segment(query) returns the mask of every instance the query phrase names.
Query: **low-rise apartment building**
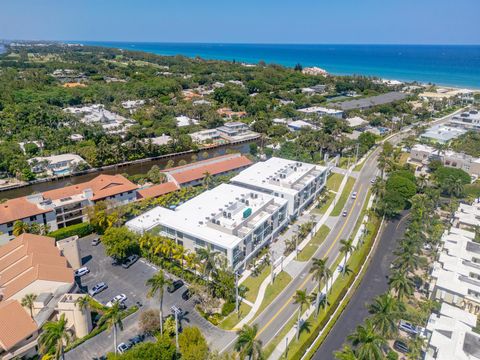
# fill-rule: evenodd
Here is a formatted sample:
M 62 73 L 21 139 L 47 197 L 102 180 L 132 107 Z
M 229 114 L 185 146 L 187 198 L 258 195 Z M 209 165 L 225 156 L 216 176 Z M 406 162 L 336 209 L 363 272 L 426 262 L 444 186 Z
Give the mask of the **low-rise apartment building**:
M 460 136 L 465 134 L 467 131 L 463 129 L 455 127 L 442 125 L 434 125 L 428 129 L 422 134 L 420 135 L 420 139 L 434 143 L 448 144 L 451 140 L 455 139 Z
M 429 162 L 433 160 L 438 160 L 445 166 L 460 169 L 471 175 L 480 175 L 480 159 L 461 153 L 454 152 L 449 150 L 444 152 L 440 152 L 434 148 L 430 146 L 422 144 L 416 144 L 411 148 L 409 160 L 424 165 L 428 165 Z
M 471 111 L 461 113 L 461 114 L 453 116 L 452 120 L 448 123 L 453 126 L 459 127 L 467 130 L 471 130 L 480 131 L 480 114 L 478 110 L 469 110 Z
M 128 203 L 136 200 L 137 186 L 121 175 L 99 175 L 90 181 L 57 189 L 9 200 L 0 205 L 0 246 L 13 238 L 13 226 L 16 221 L 22 221 L 28 224 L 35 223 L 47 227 L 51 231 L 71 225 L 83 222 L 87 220 L 86 208 L 100 201 L 108 200 L 113 206 Z
M 480 335 L 473 332 L 477 322 L 477 316 L 446 303 L 443 303 L 439 312 L 431 315 L 426 326 L 427 344 L 424 360 L 469 360 L 480 359 Z
M 464 204 L 460 204 L 457 210 L 454 215 L 454 226 L 468 230 L 473 230 L 476 226 L 480 225 L 480 205 L 477 201 L 470 205 Z
M 328 108 L 323 107 L 319 106 L 312 106 L 314 107 L 310 107 L 299 109 L 298 110 L 298 111 L 306 114 L 316 114 L 320 116 L 329 115 L 329 116 L 333 116 L 339 118 L 343 118 L 344 112 L 343 110 Z
M 55 246 L 55 239 L 43 236 L 28 234 L 23 234 L 0 248 L 0 356 L 1 360 L 34 356 L 38 348 L 37 338 L 41 330 L 42 325 L 47 321 L 55 319 L 57 315 L 61 313 L 56 311 L 57 306 L 66 293 L 72 290 L 74 283 L 74 271 L 60 249 Z M 21 299 L 28 294 L 34 294 L 36 298 L 30 315 L 30 309 L 21 307 Z M 72 319 L 67 326 L 78 336 L 83 336 L 84 332 L 77 332 L 77 329 L 81 329 L 86 325 L 77 320 Z M 77 311 L 83 312 L 86 317 L 90 316 L 90 311 L 77 309 Z
M 231 179 L 231 183 L 257 191 L 263 192 L 288 201 L 288 215 L 293 218 L 299 215 L 319 194 L 325 185 L 328 171 L 326 167 L 300 162 L 274 157 L 262 162 L 258 162 Z
M 288 223 L 287 200 L 243 187 L 227 184 L 223 184 L 213 189 L 206 191 L 173 210 L 160 207 L 155 208 L 136 218 L 127 222 L 126 226 L 133 231 L 140 233 L 151 231 L 171 238 L 191 251 L 207 247 L 224 255 L 230 267 L 237 269 L 241 267 L 263 247 L 273 240 L 277 235 Z
M 473 241 L 475 234 L 471 232 L 467 237 L 464 233 L 452 232 L 446 232 L 442 238 L 443 245 L 438 260 L 434 265 L 431 275 L 432 279 L 429 290 L 432 298 L 458 307 L 476 315 L 480 315 L 480 244 Z
M 259 134 L 251 130 L 247 124 L 237 121 L 235 122 L 228 122 L 221 126 L 216 129 L 219 133 L 220 137 L 231 142 L 238 141 L 254 139 L 260 136 Z

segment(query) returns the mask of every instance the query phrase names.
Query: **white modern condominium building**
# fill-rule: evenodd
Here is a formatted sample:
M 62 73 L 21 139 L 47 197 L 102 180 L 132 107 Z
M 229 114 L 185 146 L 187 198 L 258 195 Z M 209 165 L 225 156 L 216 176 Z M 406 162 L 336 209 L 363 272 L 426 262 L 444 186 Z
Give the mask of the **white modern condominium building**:
M 236 269 L 240 267 L 260 249 L 271 241 L 288 222 L 287 209 L 287 200 L 243 187 L 227 184 L 223 184 L 213 189 L 203 193 L 172 210 L 161 207 L 157 207 L 138 217 L 127 222 L 126 226 L 131 230 L 140 233 L 150 231 L 173 239 L 187 249 L 195 251 L 199 248 L 209 248 L 225 255 L 230 266 Z
M 317 197 L 324 186 L 326 181 L 328 170 L 326 167 L 274 157 L 266 161 L 257 163 L 244 170 L 239 174 L 230 180 L 233 184 L 272 195 L 278 198 L 286 199 L 288 202 L 288 213 L 290 217 L 294 218 L 304 209 Z

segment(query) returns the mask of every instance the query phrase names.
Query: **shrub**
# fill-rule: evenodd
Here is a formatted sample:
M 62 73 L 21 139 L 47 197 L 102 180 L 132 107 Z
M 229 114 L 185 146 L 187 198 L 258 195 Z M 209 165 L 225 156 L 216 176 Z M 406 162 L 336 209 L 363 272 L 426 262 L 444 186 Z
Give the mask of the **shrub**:
M 88 223 L 81 223 L 59 229 L 52 232 L 47 235 L 54 237 L 57 241 L 73 236 L 78 235 L 76 236 L 82 237 L 86 236 L 94 232 L 93 227 Z
M 228 301 L 224 303 L 222 307 L 222 311 L 221 312 L 222 316 L 226 316 L 230 314 L 235 308 L 235 303 Z

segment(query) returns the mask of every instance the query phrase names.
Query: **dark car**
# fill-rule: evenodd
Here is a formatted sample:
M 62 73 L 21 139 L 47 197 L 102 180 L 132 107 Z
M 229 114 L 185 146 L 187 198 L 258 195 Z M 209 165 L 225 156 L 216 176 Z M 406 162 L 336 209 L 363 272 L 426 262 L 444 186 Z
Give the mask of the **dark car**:
M 139 258 L 139 256 L 137 255 L 131 255 L 123 262 L 122 267 L 126 269 L 128 268 L 136 262 Z
M 129 344 L 132 346 L 137 345 L 135 344 L 141 343 L 144 339 L 144 335 L 140 334 L 141 335 L 138 335 L 134 337 L 129 340 Z
M 184 284 L 182 280 L 177 280 L 175 281 L 167 287 L 167 291 L 170 293 L 172 293 L 174 292 L 183 286 Z
M 393 345 L 393 348 L 398 351 L 402 353 L 407 353 L 409 352 L 409 348 L 408 347 L 404 342 L 397 340 L 396 340 Z
M 188 301 L 191 297 L 191 294 L 189 289 L 186 289 L 182 294 L 182 298 L 184 301 Z

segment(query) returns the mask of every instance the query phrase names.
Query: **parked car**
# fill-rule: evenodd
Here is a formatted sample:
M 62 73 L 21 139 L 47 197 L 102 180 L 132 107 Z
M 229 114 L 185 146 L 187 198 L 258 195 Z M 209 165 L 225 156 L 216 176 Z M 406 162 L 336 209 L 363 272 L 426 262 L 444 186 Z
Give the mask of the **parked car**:
M 370 181 L 371 184 L 374 184 L 376 181 L 375 177 L 374 179 L 373 177 Z
M 112 307 L 114 303 L 118 302 L 119 303 L 123 303 L 127 298 L 128 297 L 124 294 L 120 294 L 118 295 L 117 295 L 109 301 L 106 305 L 108 307 Z
M 139 334 L 134 337 L 130 339 L 129 338 L 129 343 L 131 347 L 137 344 L 142 342 L 145 338 L 146 337 L 142 334 Z
M 92 240 L 91 245 L 93 246 L 97 246 L 101 241 L 99 237 L 96 237 Z
M 132 347 L 129 345 L 131 344 L 127 344 L 123 342 L 121 343 L 117 346 L 117 348 L 118 352 L 122 354 Z
M 353 198 L 351 199 L 356 199 L 357 195 L 357 194 L 356 190 L 355 192 L 353 192 L 351 197 Z
M 403 342 L 399 340 L 396 340 L 393 345 L 393 348 L 398 351 L 402 353 L 408 353 L 409 351 L 409 349 L 407 345 Z
M 89 267 L 82 267 L 78 269 L 74 272 L 75 277 L 81 277 L 89 273 L 91 271 L 87 268 Z
M 190 291 L 191 290 L 187 289 L 182 293 L 182 298 L 184 301 L 188 301 L 190 299 L 191 295 Z
M 182 280 L 177 280 L 175 281 L 167 287 L 167 291 L 170 293 L 172 293 L 174 292 L 183 286 L 184 284 Z
M 412 335 L 416 335 L 418 334 L 418 330 L 416 326 L 406 321 L 402 320 L 401 319 L 398 328 L 403 331 L 407 333 Z
M 107 284 L 103 282 L 100 282 L 92 287 L 88 292 L 90 296 L 93 296 L 108 288 Z
M 343 217 L 346 217 L 347 215 L 347 211 L 343 211 L 342 214 Z
M 122 267 L 126 269 L 128 268 L 136 262 L 139 258 L 139 256 L 135 254 L 130 256 L 123 262 Z

